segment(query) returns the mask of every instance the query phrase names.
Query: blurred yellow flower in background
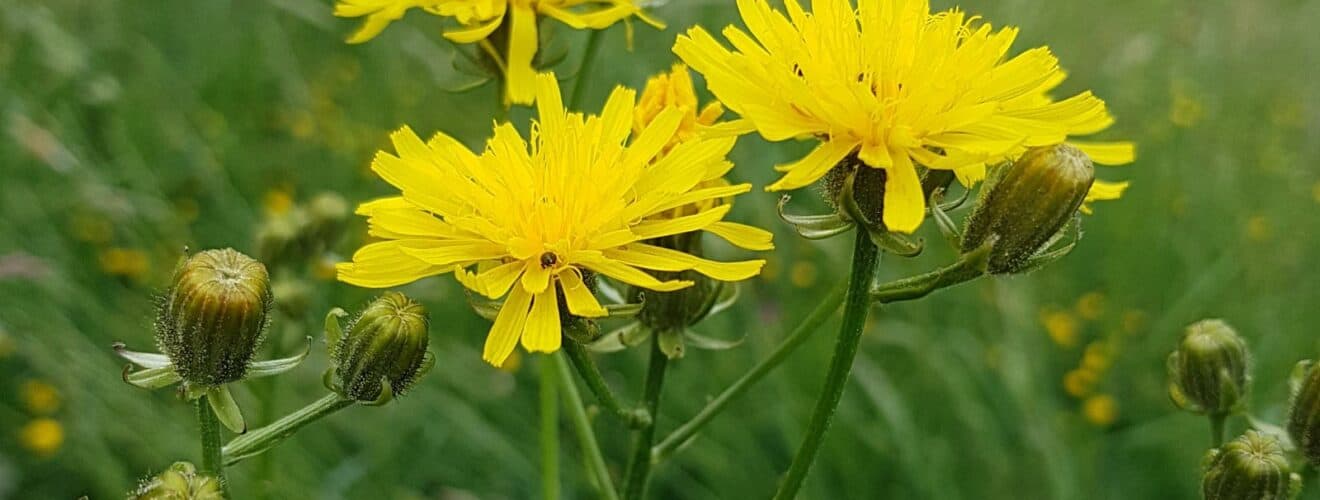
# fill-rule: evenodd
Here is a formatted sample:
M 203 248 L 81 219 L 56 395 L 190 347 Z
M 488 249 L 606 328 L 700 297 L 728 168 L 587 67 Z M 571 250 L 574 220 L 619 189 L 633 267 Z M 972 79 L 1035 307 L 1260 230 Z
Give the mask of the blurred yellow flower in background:
M 34 414 L 47 415 L 54 413 L 59 409 L 61 402 L 58 390 L 50 384 L 39 380 L 27 380 L 20 387 L 21 399 L 28 410 Z
M 1314 201 L 1318 204 L 1320 204 L 1320 181 L 1316 181 L 1312 187 L 1312 197 Z
M 748 192 L 750 184 L 703 188 L 703 182 L 722 178 L 732 166 L 725 158 L 736 138 L 697 138 L 680 143 L 657 160 L 679 129 L 684 114 L 678 109 L 663 110 L 640 134 L 634 134 L 635 91 L 620 87 L 613 91 L 599 116 L 565 111 L 555 75 L 542 73 L 536 80 L 538 119 L 532 122 L 530 143 L 509 123 L 498 124 L 480 156 L 442 132 L 425 143 L 406 126 L 392 135 L 397 154 L 378 152 L 372 169 L 403 194 L 362 204 L 357 213 L 368 216 L 371 236 L 386 240 L 366 245 L 355 253 L 352 262 L 338 265 L 340 280 L 369 288 L 391 287 L 450 272 L 468 289 L 504 303 L 488 335 L 482 359 L 501 366 L 520 342 L 530 352 L 554 352 L 561 344 L 561 296 L 565 312 L 585 318 L 607 315 L 584 278 L 594 272 L 633 286 L 660 291 L 673 291 L 693 285 L 691 281 L 658 279 L 644 270 L 673 272 L 691 270 L 720 281 L 738 281 L 757 275 L 765 261 L 719 262 L 641 242 L 650 239 L 704 230 L 741 247 L 760 247 L 762 234 L 721 223 L 731 207 L 725 203 L 692 215 L 650 221 L 647 217 L 683 206 Z
M 64 429 L 58 421 L 48 418 L 38 418 L 27 423 L 19 432 L 19 440 L 22 446 L 39 457 L 47 457 L 56 453 L 63 444 L 65 437 Z
M 286 213 L 294 207 L 294 198 L 291 192 L 287 189 L 280 188 L 267 191 L 263 197 L 262 205 L 268 215 L 277 215 Z
M 795 287 L 802 288 L 808 288 L 815 284 L 818 274 L 816 265 L 809 260 L 801 260 L 793 264 L 790 271 L 790 281 Z
M 1089 292 L 1080 297 L 1077 301 L 1074 308 L 1079 316 L 1084 319 L 1093 321 L 1098 319 L 1104 314 L 1106 298 L 1103 293 L 1097 292 Z
M 729 50 L 699 26 L 678 37 L 673 52 L 705 77 L 710 90 L 741 118 L 727 128 L 757 131 L 769 141 L 814 138 L 822 143 L 800 161 L 775 167 L 785 175 L 767 189 L 792 190 L 813 183 L 853 153 L 866 165 L 887 171 L 883 223 L 892 231 L 912 233 L 925 218 L 925 201 L 917 167 L 954 171 L 967 187 L 984 178 L 987 166 L 1013 158 L 1031 147 L 1052 145 L 1107 129 L 1113 122 L 1103 102 L 1088 91 L 1058 102 L 1047 94 L 1066 79 L 1055 58 L 1045 46 L 1005 58 L 1019 30 L 1010 27 L 995 32 L 990 25 L 956 10 L 931 14 L 927 0 L 861 0 L 855 10 L 848 0 L 814 0 L 810 15 L 794 0 L 786 1 L 787 18 L 764 0 L 736 1 L 747 31 L 731 26 L 722 32 L 735 49 Z M 1099 164 L 1114 165 L 1132 162 L 1136 154 L 1132 143 L 1073 143 Z M 1115 195 L 1112 185 L 1105 194 Z
M 418 7 L 434 15 L 453 18 L 460 28 L 444 31 L 445 38 L 460 44 L 479 43 L 505 72 L 505 101 L 520 104 L 531 104 L 536 96 L 533 62 L 539 46 L 538 16 L 553 18 L 575 29 L 604 29 L 616 23 L 635 17 L 661 30 L 663 24 L 647 16 L 635 0 L 338 0 L 333 15 L 340 17 L 367 17 L 360 29 L 347 38 L 348 43 L 362 43 L 375 37 L 390 23 L 403 17 L 407 10 Z M 489 41 L 500 27 L 507 32 L 507 50 L 500 55 Z M 631 41 L 631 24 L 628 37 Z
M 109 275 L 126 277 L 134 279 L 144 278 L 150 269 L 150 260 L 148 255 L 143 251 L 136 249 L 116 247 L 111 247 L 101 251 L 98 260 L 102 271 Z
M 1068 348 L 1075 346 L 1078 340 L 1079 326 L 1077 318 L 1069 312 L 1060 310 L 1046 310 L 1041 313 L 1040 320 L 1052 341 L 1058 346 Z
M 1114 423 L 1118 416 L 1118 402 L 1111 396 L 1103 394 L 1099 394 L 1088 398 L 1082 403 L 1082 412 L 1087 421 L 1096 426 L 1101 427 L 1106 427 Z

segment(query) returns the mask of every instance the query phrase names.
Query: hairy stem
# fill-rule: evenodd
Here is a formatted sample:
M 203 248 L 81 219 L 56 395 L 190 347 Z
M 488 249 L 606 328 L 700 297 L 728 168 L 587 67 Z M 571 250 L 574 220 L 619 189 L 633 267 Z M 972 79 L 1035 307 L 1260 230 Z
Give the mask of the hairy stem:
M 776 368 L 804 343 L 817 329 L 835 313 L 843 301 L 847 287 L 847 283 L 842 283 L 828 293 L 824 298 L 793 330 L 779 345 L 770 356 L 756 365 L 712 400 L 692 418 L 668 435 L 652 449 L 653 460 L 660 461 L 667 459 L 672 453 L 691 439 L 711 420 L 725 409 L 730 402 L 743 394 Z
M 356 403 L 337 394 L 331 393 L 308 405 L 266 426 L 250 431 L 228 443 L 223 449 L 224 465 L 233 465 L 245 459 L 258 455 L 275 446 L 297 432 L 302 427 L 344 408 L 351 406 Z
M 222 446 L 219 420 L 211 407 L 207 397 L 203 396 L 195 401 L 197 418 L 199 425 L 202 449 L 202 472 L 216 478 L 221 487 L 225 497 L 229 498 L 228 484 L 224 472 L 224 465 L 222 461 Z
M 782 500 L 795 498 L 817 454 L 837 408 L 850 373 L 872 302 L 869 289 L 878 261 L 878 248 L 871 242 L 868 233 L 858 230 L 857 233 L 842 324 L 825 383 L 816 405 L 803 442 L 794 457 L 790 467 L 774 498 Z
M 655 423 L 663 381 L 668 363 L 668 358 L 659 346 L 660 333 L 652 334 L 650 358 L 647 374 L 644 380 L 643 399 L 643 407 L 652 417 L 651 422 L 634 432 L 633 450 L 627 466 L 623 488 L 623 499 L 634 500 L 642 498 L 649 478 L 652 464 L 651 449 L 655 434 Z
M 558 434 L 559 408 L 557 384 L 557 371 L 554 360 L 544 357 L 540 362 L 540 429 L 542 489 L 542 498 L 546 500 L 558 500 L 560 493 L 559 466 L 559 438 Z
M 597 366 L 584 345 L 572 341 L 564 342 L 564 349 L 575 370 L 599 403 L 608 412 L 616 416 L 634 428 L 640 428 L 650 424 L 650 416 L 646 410 L 631 410 L 624 407 L 614 395 L 606 383 Z
M 586 412 L 569 367 L 561 355 L 553 354 L 552 358 L 559 374 L 559 382 L 571 422 L 577 434 L 579 443 L 590 478 L 597 488 L 600 497 L 609 500 L 618 500 L 617 494 Z

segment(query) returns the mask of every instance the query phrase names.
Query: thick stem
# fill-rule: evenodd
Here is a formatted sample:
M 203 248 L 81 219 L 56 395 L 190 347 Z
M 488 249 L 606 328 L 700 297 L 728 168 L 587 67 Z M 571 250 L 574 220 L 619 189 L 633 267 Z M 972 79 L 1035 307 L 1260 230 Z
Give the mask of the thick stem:
M 857 232 L 848 290 L 840 333 L 825 383 L 816 405 L 803 442 L 793 459 L 792 463 L 774 498 L 782 500 L 795 498 L 819 450 L 845 388 L 864 328 L 871 304 L 869 287 L 878 263 L 878 248 L 870 241 L 868 233 L 859 230 Z
M 546 500 L 558 500 L 560 493 L 559 466 L 559 439 L 558 430 L 559 414 L 557 370 L 553 359 L 545 357 L 540 360 L 540 438 L 541 450 L 542 498 Z
M 568 100 L 567 107 L 570 111 L 579 109 L 580 100 L 583 96 L 584 85 L 587 79 L 585 76 L 589 74 L 595 60 L 595 56 L 598 51 L 602 34 L 602 30 L 590 30 L 588 38 L 575 80 L 573 88 Z
M 644 410 L 629 410 L 622 405 L 610 390 L 593 359 L 591 358 L 584 345 L 568 340 L 563 347 L 575 370 L 599 403 L 610 413 L 627 422 L 630 427 L 639 428 L 649 425 L 651 420 L 649 414 Z
M 626 500 L 634 500 L 642 498 L 650 475 L 652 460 L 651 449 L 655 433 L 655 417 L 658 413 L 659 400 L 669 357 L 659 348 L 659 333 L 652 335 L 650 358 L 647 373 L 644 380 L 643 399 L 643 407 L 652 417 L 651 422 L 634 432 L 633 450 L 626 469 L 622 497 Z
M 779 345 L 769 357 L 760 362 L 708 403 L 697 414 L 666 437 L 652 449 L 653 460 L 658 462 L 666 459 L 675 451 L 695 436 L 707 423 L 724 410 L 731 401 L 739 397 L 777 367 L 802 345 L 817 329 L 835 313 L 844 299 L 848 283 L 842 283 L 829 292 L 824 298 L 793 330 Z
M 222 461 L 222 447 L 219 421 L 210 405 L 207 397 L 203 396 L 196 400 L 196 412 L 199 425 L 202 449 L 202 473 L 215 477 L 221 486 L 224 497 L 229 498 L 228 486 L 224 471 L 224 465 Z
M 294 434 L 301 428 L 321 418 L 354 404 L 353 400 L 344 398 L 337 394 L 332 393 L 266 426 L 248 432 L 223 447 L 224 465 L 233 465 L 268 450 Z
M 584 407 L 581 397 L 573 380 L 573 376 L 562 356 L 556 354 L 551 356 L 559 374 L 559 382 L 569 415 L 579 440 L 579 446 L 584 456 L 584 462 L 601 498 L 608 500 L 618 500 L 618 497 Z
M 1211 413 L 1208 417 L 1210 423 L 1211 431 L 1212 448 L 1219 448 L 1223 443 L 1225 430 L 1226 414 L 1215 414 Z
M 872 289 L 870 293 L 872 300 L 881 304 L 919 299 L 924 297 L 937 290 L 953 286 L 979 278 L 986 274 L 977 259 L 970 259 L 965 257 L 951 265 L 923 274 L 886 283 Z

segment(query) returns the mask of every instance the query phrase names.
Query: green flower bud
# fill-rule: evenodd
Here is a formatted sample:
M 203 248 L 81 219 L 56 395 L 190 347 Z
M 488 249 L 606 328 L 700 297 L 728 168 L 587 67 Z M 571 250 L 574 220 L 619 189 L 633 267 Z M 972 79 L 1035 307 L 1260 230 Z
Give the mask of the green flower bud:
M 185 462 L 177 462 L 168 469 L 156 476 L 143 481 L 136 490 L 127 496 L 133 500 L 224 500 L 220 483 L 216 478 L 199 474 L 191 463 Z
M 693 286 L 670 292 L 662 292 L 634 286 L 632 296 L 643 305 L 636 316 L 639 322 L 655 332 L 671 332 L 680 333 L 705 318 L 711 309 L 710 305 L 722 286 L 720 282 L 711 279 L 693 270 L 677 272 L 656 272 L 656 277 L 661 280 L 676 280 L 693 281 Z M 650 244 L 680 251 L 695 256 L 703 256 L 700 232 L 691 232 L 649 240 Z M 666 352 L 672 358 L 681 357 L 682 346 Z
M 1300 486 L 1300 477 L 1292 472 L 1282 447 L 1276 438 L 1256 431 L 1249 431 L 1217 450 L 1211 450 L 1206 459 L 1206 468 L 1202 486 L 1203 497 L 1207 500 L 1285 500 L 1295 494 Z
M 1287 425 L 1287 431 L 1300 452 L 1312 465 L 1320 465 L 1320 370 L 1313 361 L 1303 361 L 1297 365 L 1293 375 L 1291 401 Z
M 1194 323 L 1187 328 L 1177 348 L 1169 357 L 1167 362 L 1170 380 L 1170 398 L 1181 408 L 1195 412 L 1213 415 L 1224 415 L 1235 412 L 1244 401 L 1250 384 L 1249 367 L 1249 352 L 1245 343 L 1229 325 L 1222 320 L 1212 319 Z
M 427 355 L 429 321 L 424 306 L 397 292 L 387 292 L 370 304 L 353 320 L 339 340 L 332 353 L 336 365 L 334 374 L 339 391 L 346 397 L 359 401 L 377 401 L 382 395 L 382 381 L 387 381 L 393 394 L 403 393 L 411 386 L 418 374 Z
M 837 165 L 829 170 L 822 180 L 825 201 L 847 219 L 856 221 L 859 216 L 866 220 L 858 222 L 882 232 L 885 231 L 883 220 L 885 185 L 887 176 L 883 169 L 870 167 L 864 164 L 854 155 L 846 158 Z M 854 203 L 859 214 L 849 214 L 846 200 L 850 196 Z M 851 193 L 845 193 L 849 176 L 853 176 Z
M 244 377 L 265 330 L 272 301 L 268 274 L 264 265 L 232 249 L 202 251 L 186 259 L 175 272 L 172 286 L 160 303 L 156 323 L 156 339 L 160 348 L 170 359 L 181 377 L 189 383 L 202 386 L 215 386 L 239 380 Z
M 969 217 L 961 243 L 962 252 L 967 253 L 980 247 L 993 237 L 997 238 L 989 256 L 988 271 L 995 274 L 1008 274 L 1024 270 L 1032 258 L 1057 235 L 1077 212 L 1094 180 L 1094 168 L 1091 160 L 1081 151 L 1066 144 L 1030 149 L 1012 164 L 998 168 L 983 188 L 978 204 Z
M 347 201 L 341 196 L 332 192 L 327 192 L 316 195 L 307 205 L 306 210 L 307 218 L 306 237 L 313 247 L 321 248 L 333 244 L 341 234 L 350 216 L 350 207 Z

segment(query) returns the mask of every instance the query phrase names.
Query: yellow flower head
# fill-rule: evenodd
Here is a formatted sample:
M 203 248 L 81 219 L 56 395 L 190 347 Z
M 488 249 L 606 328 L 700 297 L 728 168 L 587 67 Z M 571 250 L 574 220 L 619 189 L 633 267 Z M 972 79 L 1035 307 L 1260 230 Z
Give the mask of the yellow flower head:
M 912 232 L 923 222 L 925 204 L 917 167 L 953 170 L 967 186 L 984 178 L 986 166 L 1021 154 L 1026 148 L 1064 143 L 1069 136 L 1091 134 L 1107 128 L 1113 121 L 1102 101 L 1088 92 L 1057 102 L 1046 94 L 1066 78 L 1048 47 L 1034 48 L 1012 58 L 1005 57 L 1018 32 L 1016 28 L 995 29 L 957 10 L 931 14 L 927 0 L 860 0 L 855 10 L 849 0 L 814 0 L 809 14 L 794 0 L 785 0 L 787 16 L 774 10 L 766 0 L 737 0 L 747 31 L 730 26 L 722 32 L 734 49 L 727 48 L 698 26 L 678 38 L 673 51 L 705 78 L 711 91 L 743 120 L 741 126 L 774 141 L 796 138 L 818 138 L 822 144 L 800 161 L 775 167 L 786 174 L 768 190 L 798 189 L 815 181 L 846 157 L 855 153 L 866 165 L 887 171 L 883 222 L 891 231 Z M 1100 164 L 1122 164 L 1134 159 L 1132 144 L 1075 144 Z
M 722 177 L 732 166 L 724 159 L 736 138 L 695 138 L 680 144 L 656 160 L 679 129 L 684 114 L 676 108 L 664 111 L 640 133 L 632 134 L 635 92 L 616 87 L 599 116 L 565 111 L 554 74 L 536 77 L 538 120 L 532 122 L 530 140 L 525 140 L 510 123 L 498 124 L 480 156 L 441 132 L 425 143 L 406 127 L 391 136 L 398 154 L 380 152 L 372 169 L 403 194 L 360 205 L 358 213 L 368 216 L 371 235 L 386 240 L 366 245 L 354 255 L 353 262 L 339 265 L 340 280 L 363 287 L 390 287 L 451 271 L 466 288 L 491 298 L 506 299 L 487 338 L 482 358 L 500 366 L 520 341 L 528 351 L 553 352 L 561 346 L 560 299 L 571 314 L 583 317 L 605 317 L 606 311 L 595 299 L 585 277 L 592 272 L 638 287 L 668 292 L 692 285 L 690 281 L 660 281 L 646 271 L 696 271 L 713 279 L 733 281 L 756 276 L 765 261 L 718 262 L 648 244 L 644 240 L 703 230 L 743 247 L 757 247 L 764 231 L 722 221 L 730 207 L 726 203 L 689 216 L 661 219 L 647 217 L 673 208 L 750 191 L 750 184 L 704 188 L 702 182 Z
M 538 15 L 551 17 L 575 29 L 602 29 L 635 16 L 648 24 L 663 29 L 663 24 L 647 16 L 634 0 L 338 0 L 333 14 L 339 17 L 367 17 L 362 27 L 348 38 L 348 43 L 362 43 L 375 37 L 391 22 L 401 18 L 410 8 L 419 7 L 433 14 L 454 19 L 460 26 L 445 32 L 443 36 L 456 43 L 482 43 L 485 49 L 492 51 L 488 37 L 503 25 L 508 31 L 507 53 L 501 55 L 492 53 L 505 72 L 506 101 L 518 104 L 531 104 L 535 97 L 533 60 L 538 49 Z
M 669 72 L 656 75 L 649 79 L 640 96 L 634 118 L 634 133 L 639 133 L 663 111 L 669 108 L 676 108 L 683 112 L 683 119 L 674 139 L 675 143 L 685 141 L 699 133 L 703 128 L 712 127 L 723 114 L 724 109 L 720 102 L 713 101 L 700 108 L 688 67 L 682 64 L 675 64 Z

